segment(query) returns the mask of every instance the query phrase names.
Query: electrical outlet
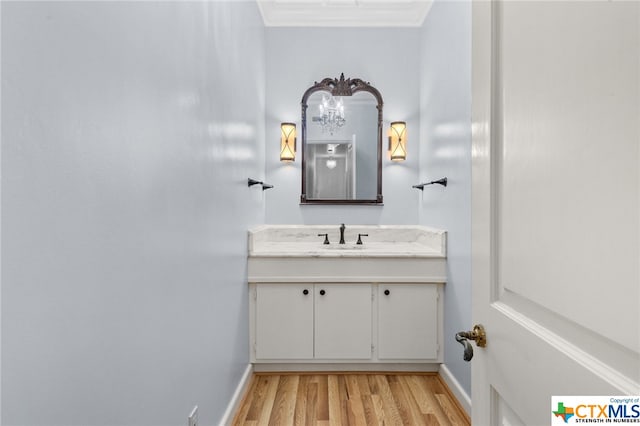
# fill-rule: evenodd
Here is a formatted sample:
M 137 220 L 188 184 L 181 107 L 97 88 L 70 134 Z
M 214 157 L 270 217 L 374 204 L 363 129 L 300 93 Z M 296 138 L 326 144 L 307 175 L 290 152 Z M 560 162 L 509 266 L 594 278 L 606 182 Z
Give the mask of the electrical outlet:
M 198 421 L 198 406 L 195 406 L 192 411 L 188 417 L 188 426 L 198 426 L 199 422 Z

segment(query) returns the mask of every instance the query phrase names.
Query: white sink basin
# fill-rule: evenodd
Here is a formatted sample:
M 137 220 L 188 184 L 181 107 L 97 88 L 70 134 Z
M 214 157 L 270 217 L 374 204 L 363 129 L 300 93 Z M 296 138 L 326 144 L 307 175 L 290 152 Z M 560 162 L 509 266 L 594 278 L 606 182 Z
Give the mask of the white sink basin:
M 341 244 L 337 243 L 339 244 L 332 244 L 326 245 L 322 244 L 319 248 L 327 250 L 361 250 L 365 248 L 364 243 L 362 245 L 352 244 Z

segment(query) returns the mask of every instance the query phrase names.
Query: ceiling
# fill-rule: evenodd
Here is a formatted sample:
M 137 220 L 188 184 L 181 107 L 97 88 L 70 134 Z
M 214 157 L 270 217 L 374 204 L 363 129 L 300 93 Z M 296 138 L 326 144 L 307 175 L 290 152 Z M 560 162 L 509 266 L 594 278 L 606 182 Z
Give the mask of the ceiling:
M 275 27 L 416 27 L 422 24 L 432 4 L 432 0 L 257 0 L 265 25 Z

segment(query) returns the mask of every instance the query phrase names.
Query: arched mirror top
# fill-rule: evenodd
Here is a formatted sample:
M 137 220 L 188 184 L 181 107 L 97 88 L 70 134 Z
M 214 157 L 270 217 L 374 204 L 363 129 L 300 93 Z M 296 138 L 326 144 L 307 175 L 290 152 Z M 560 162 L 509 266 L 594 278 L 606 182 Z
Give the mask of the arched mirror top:
M 382 119 L 383 101 L 380 92 L 369 83 L 357 78 L 346 78 L 341 74 L 340 78 L 325 78 L 307 89 L 302 96 L 301 107 L 302 142 L 302 181 L 301 204 L 382 204 Z
M 345 79 L 344 74 L 342 72 L 340 78 L 325 78 L 319 82 L 315 82 L 314 85 L 307 89 L 303 95 L 302 102 L 303 113 L 305 112 L 309 96 L 315 92 L 320 91 L 327 91 L 333 96 L 352 96 L 355 92 L 364 91 L 371 93 L 375 98 L 377 102 L 377 107 L 381 115 L 382 111 L 383 101 L 380 92 L 368 82 L 366 82 L 358 78 L 350 79 L 352 78 Z

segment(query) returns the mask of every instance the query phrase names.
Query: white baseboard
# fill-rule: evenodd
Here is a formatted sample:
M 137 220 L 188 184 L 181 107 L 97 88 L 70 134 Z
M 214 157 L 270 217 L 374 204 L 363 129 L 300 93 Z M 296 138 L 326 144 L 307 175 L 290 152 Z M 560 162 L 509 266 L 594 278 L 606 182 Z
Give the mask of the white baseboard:
M 469 417 L 471 417 L 471 410 L 472 404 L 470 396 L 466 392 L 444 363 L 440 365 L 439 374 L 449 388 Z
M 354 363 L 258 363 L 254 364 L 254 372 L 323 372 L 330 371 L 355 372 L 438 372 L 441 364 L 435 363 Z
M 231 425 L 233 418 L 239 407 L 242 401 L 242 399 L 250 383 L 253 371 L 253 367 L 252 364 L 248 364 L 246 369 L 237 387 L 219 423 L 220 426 L 227 426 Z

